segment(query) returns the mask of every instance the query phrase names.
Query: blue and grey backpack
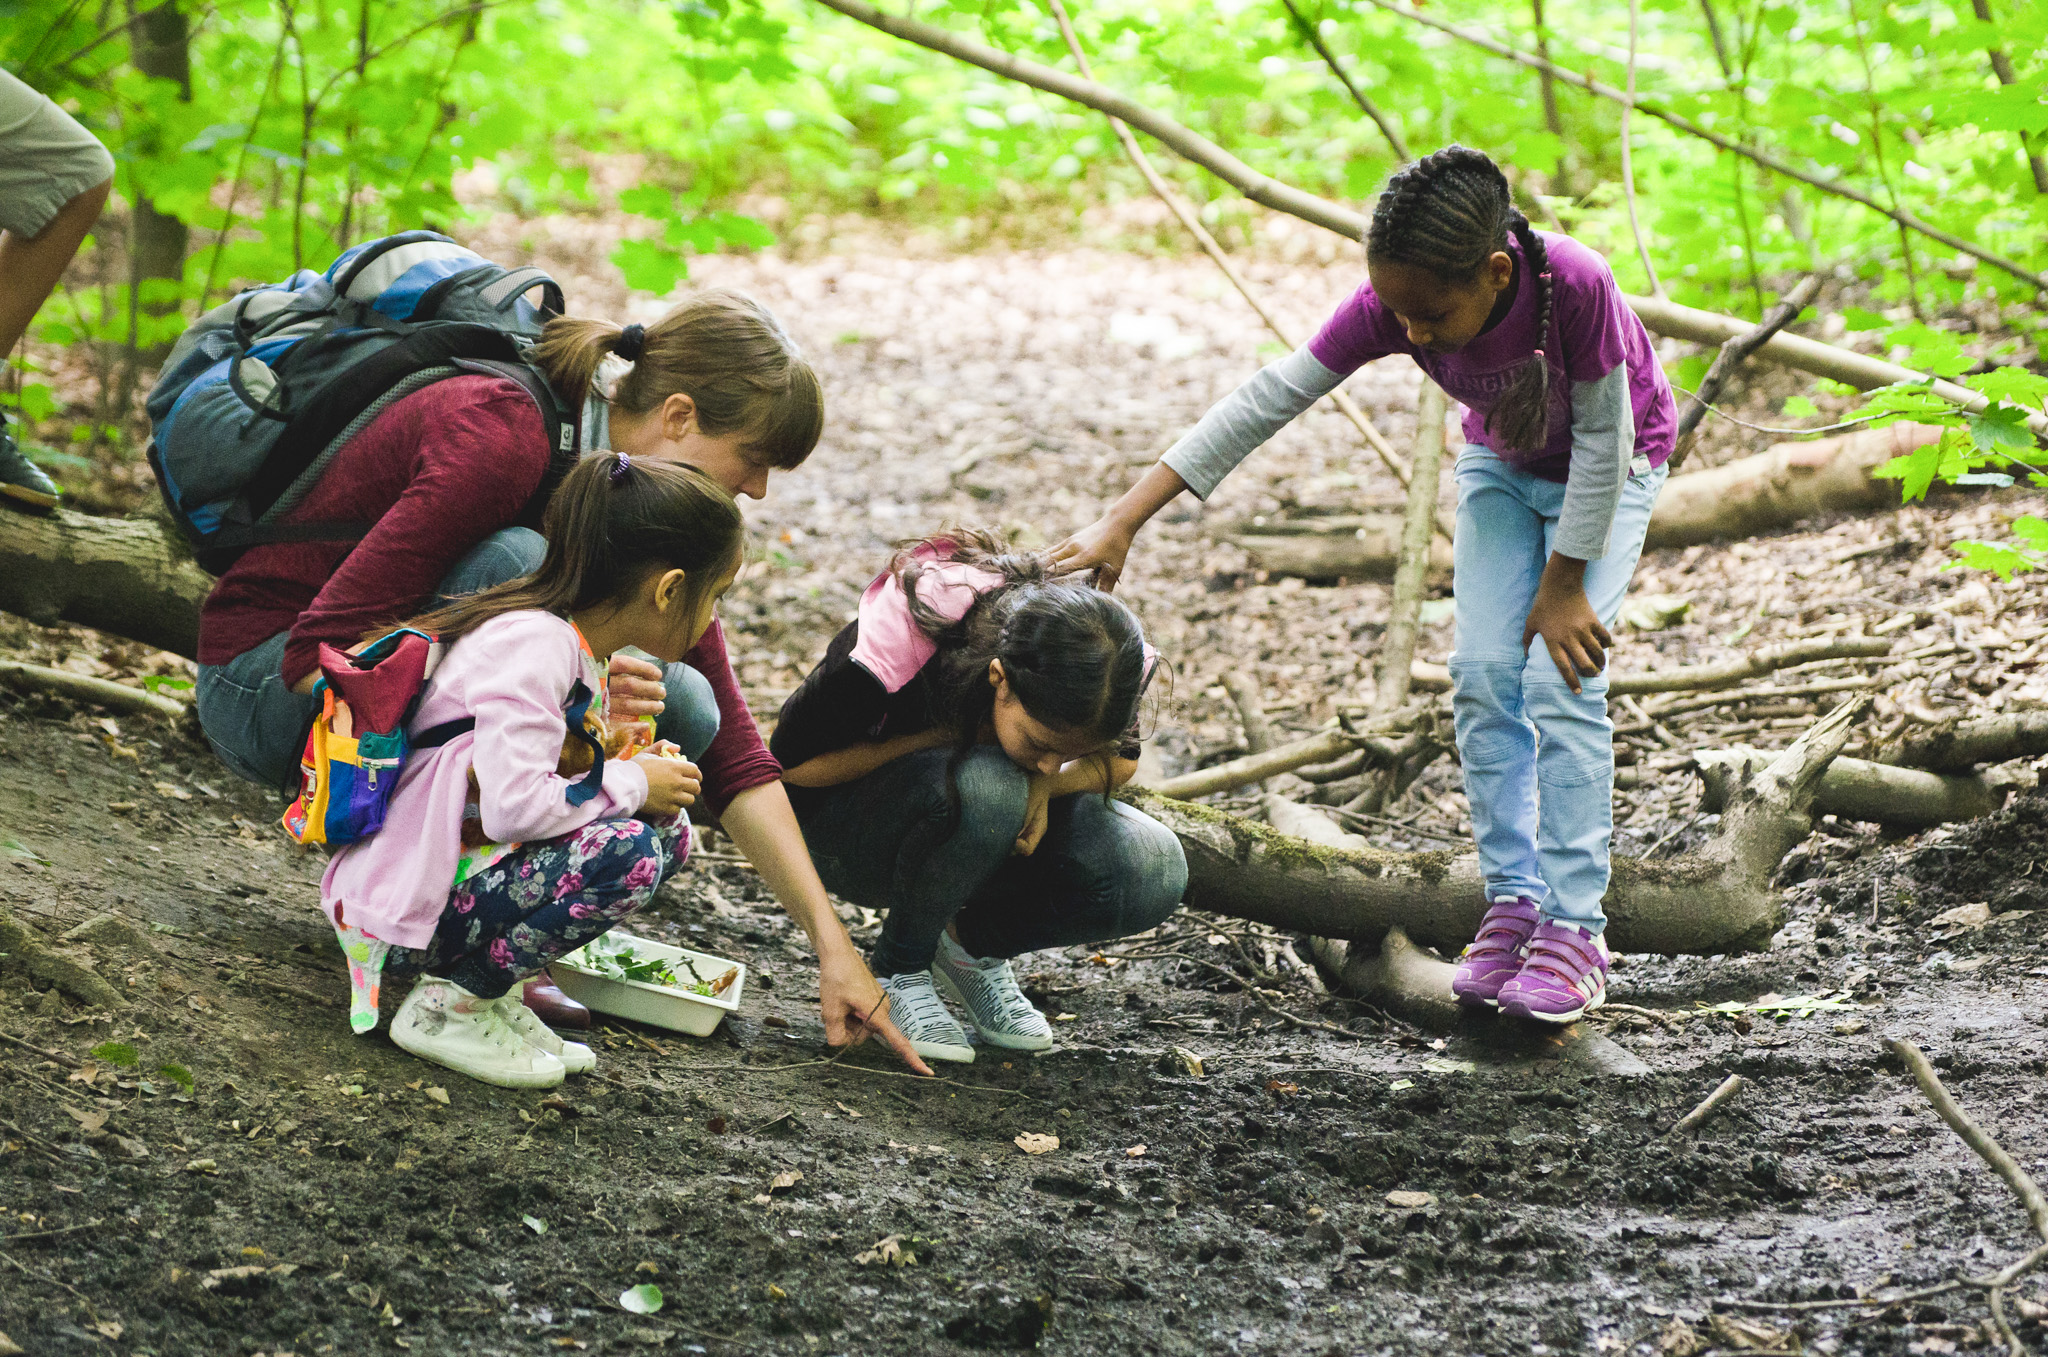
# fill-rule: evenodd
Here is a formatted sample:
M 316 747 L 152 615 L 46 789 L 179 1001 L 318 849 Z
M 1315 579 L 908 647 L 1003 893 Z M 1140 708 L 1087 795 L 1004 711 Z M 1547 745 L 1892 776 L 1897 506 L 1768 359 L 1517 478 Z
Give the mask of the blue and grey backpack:
M 515 380 L 535 400 L 548 430 L 555 461 L 537 499 L 544 500 L 579 452 L 577 415 L 525 357 L 547 320 L 564 312 L 560 286 L 539 268 L 505 269 L 433 231 L 395 234 L 351 248 L 323 273 L 302 270 L 283 282 L 249 290 L 203 315 L 177 342 L 146 402 L 153 433 L 147 456 L 173 518 L 191 541 L 200 565 L 218 575 L 252 545 L 286 541 L 354 541 L 372 526 L 361 522 L 281 523 L 320 478 L 340 447 L 395 401 L 434 382 L 469 372 Z M 525 297 L 536 288 L 542 293 L 538 308 Z

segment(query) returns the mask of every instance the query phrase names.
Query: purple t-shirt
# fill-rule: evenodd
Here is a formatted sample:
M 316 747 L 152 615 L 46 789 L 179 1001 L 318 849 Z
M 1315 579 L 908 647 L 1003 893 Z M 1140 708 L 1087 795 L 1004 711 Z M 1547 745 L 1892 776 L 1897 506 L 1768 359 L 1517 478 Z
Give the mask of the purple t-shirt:
M 1676 417 L 1673 396 L 1644 325 L 1627 306 L 1603 257 L 1568 237 L 1540 231 L 1553 275 L 1553 315 L 1549 342 L 1541 344 L 1551 368 L 1548 438 L 1538 453 L 1502 448 L 1485 432 L 1486 417 L 1520 365 L 1538 348 L 1539 293 L 1517 239 L 1511 233 L 1507 249 L 1517 261 L 1517 295 L 1503 320 L 1455 353 L 1432 354 L 1410 343 L 1401 322 L 1366 283 L 1342 303 L 1309 344 L 1313 357 L 1332 371 L 1346 376 L 1372 360 L 1394 353 L 1407 354 L 1453 398 L 1468 407 L 1463 426 L 1466 442 L 1484 445 L 1523 470 L 1559 482 L 1566 480 L 1572 442 L 1570 382 L 1595 381 L 1626 360 L 1636 433 L 1635 452 L 1660 466 L 1673 451 Z

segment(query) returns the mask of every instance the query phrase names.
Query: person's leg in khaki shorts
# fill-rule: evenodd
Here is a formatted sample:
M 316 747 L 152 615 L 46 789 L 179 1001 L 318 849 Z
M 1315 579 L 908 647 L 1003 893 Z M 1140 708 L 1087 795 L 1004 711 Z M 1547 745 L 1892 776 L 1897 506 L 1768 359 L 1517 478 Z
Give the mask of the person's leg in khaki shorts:
M 12 352 L 99 215 L 111 188 L 114 160 L 94 136 L 44 96 L 6 72 L 0 70 L 0 357 Z M 41 509 L 56 505 L 58 488 L 23 455 L 0 421 L 0 502 Z

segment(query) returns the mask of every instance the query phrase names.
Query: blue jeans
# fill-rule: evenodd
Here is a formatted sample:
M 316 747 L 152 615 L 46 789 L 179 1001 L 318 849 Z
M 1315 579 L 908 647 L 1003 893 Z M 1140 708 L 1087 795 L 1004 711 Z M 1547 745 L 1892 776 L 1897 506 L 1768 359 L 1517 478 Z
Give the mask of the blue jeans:
M 1514 469 L 1485 447 L 1469 444 L 1458 457 L 1454 584 L 1456 643 L 1450 662 L 1456 737 L 1487 896 L 1520 895 L 1537 901 L 1544 917 L 1604 930 L 1602 902 L 1609 880 L 1614 768 L 1606 673 L 1582 680 L 1578 695 L 1565 683 L 1540 636 L 1525 651 L 1519 643 L 1556 531 L 1566 486 Z M 1612 628 L 1639 557 L 1655 499 L 1667 475 L 1662 467 L 1627 480 L 1615 518 L 1606 555 L 1586 564 L 1585 595 L 1603 624 Z
M 297 791 L 305 740 L 319 706 L 314 696 L 292 692 L 282 679 L 281 667 L 290 632 L 282 632 L 223 665 L 200 665 L 195 687 L 197 712 L 209 743 L 227 768 L 246 780 L 288 792 Z M 430 606 L 434 607 L 535 571 L 544 555 L 545 539 L 530 529 L 512 527 L 491 534 L 468 553 L 445 575 Z M 720 716 L 709 680 L 687 665 L 668 665 L 666 710 L 657 718 L 657 736 L 674 741 L 693 761 L 703 753 L 719 730 Z
M 1173 833 L 1147 814 L 1094 793 L 1068 794 L 1049 803 L 1047 830 L 1032 856 L 1013 856 L 1012 847 L 1026 816 L 1029 775 L 994 746 L 973 748 L 957 768 L 958 823 L 950 813 L 945 781 L 951 750 L 924 750 L 903 756 L 854 781 L 827 788 L 789 788 L 793 806 L 823 883 L 844 899 L 887 913 L 871 962 L 878 978 L 922 970 L 932 965 L 941 933 L 957 916 L 959 944 L 973 956 L 1006 958 L 1046 948 L 1101 942 L 1153 928 L 1176 910 L 1188 878 L 1184 852 Z

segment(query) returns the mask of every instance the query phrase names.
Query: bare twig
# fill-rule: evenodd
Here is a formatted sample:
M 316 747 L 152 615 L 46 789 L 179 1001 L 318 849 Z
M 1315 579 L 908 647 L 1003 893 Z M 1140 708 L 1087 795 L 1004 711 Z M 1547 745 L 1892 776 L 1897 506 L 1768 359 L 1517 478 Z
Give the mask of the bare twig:
M 1630 134 L 1631 115 L 1636 105 L 1636 64 L 1639 34 L 1640 0 L 1629 0 L 1629 21 L 1625 89 L 1619 129 L 1620 155 L 1624 195 L 1629 219 L 1637 250 L 1653 296 L 1662 299 L 1668 295 L 1659 279 L 1641 226 L 1634 180 Z
M 1671 1136 L 1682 1135 L 1699 1127 L 1739 1093 L 1745 1085 L 1745 1080 L 1738 1074 L 1731 1074 L 1691 1111 L 1678 1121 L 1667 1134 Z
M 1369 0 L 1374 6 L 1441 31 L 1467 43 L 1531 69 L 1547 70 L 1554 78 L 1599 97 L 1655 117 L 1681 131 L 1742 156 L 1770 171 L 1835 197 L 1844 198 L 1883 215 L 1906 228 L 1971 255 L 2041 289 L 2048 289 L 2048 277 L 2004 256 L 1941 229 L 1896 206 L 1890 206 L 1856 188 L 1799 169 L 1733 137 L 1722 135 L 1674 112 L 1647 101 L 1632 101 L 1627 92 L 1514 48 L 1486 36 L 1394 0 Z M 860 0 L 820 0 L 841 9 Z
M 1885 1044 L 1901 1060 L 1939 1116 L 1966 1142 L 2018 1196 L 2037 1234 L 2048 1241 L 2048 1198 L 2036 1182 L 1976 1121 L 1955 1102 L 1924 1055 L 1913 1043 L 1894 1037 Z
M 1380 129 L 1398 159 L 1405 162 L 1413 158 L 1398 129 L 1366 94 L 1356 84 L 1337 56 L 1323 41 L 1319 29 L 1300 12 L 1293 0 L 1281 1 L 1305 38 L 1349 93 L 1360 108 Z
M 1395 576 L 1390 617 L 1384 634 L 1376 691 L 1371 710 L 1376 717 L 1395 710 L 1406 701 L 1412 677 L 1410 670 L 1417 637 L 1419 612 L 1430 558 L 1431 526 L 1436 514 L 1439 479 L 1444 449 L 1448 397 L 1441 387 L 1425 376 L 1422 383 L 1417 410 L 1418 427 L 1402 535 L 1401 555 Z
M 1293 337 L 1268 310 L 1188 204 L 1166 183 L 1133 135 L 1127 120 L 1115 111 L 1086 100 L 1076 100 L 1107 114 L 1112 128 L 1126 154 L 1154 193 L 1223 273 L 1276 339 L 1290 350 L 1299 347 Z M 1412 474 L 1406 463 L 1353 399 L 1340 389 L 1331 393 L 1330 400 L 1355 428 L 1405 488 Z M 1061 0 L 1047 0 L 1050 7 L 1084 80 L 1092 84 L 1092 68 Z M 1184 156 L 1188 153 L 1154 128 L 1145 128 Z M 1451 526 L 1442 523 L 1440 530 L 1448 540 Z M 1196 156 L 1192 159 L 1215 172 L 1212 165 Z
M 145 714 L 178 721 L 191 710 L 187 705 L 140 688 L 55 668 L 9 660 L 0 660 L 0 681 L 18 688 L 51 692 L 131 714 Z
M 1670 470 L 1675 473 L 1683 463 L 1690 450 L 1692 440 L 1690 436 L 1728 380 L 1747 358 L 1800 313 L 1819 291 L 1819 276 L 1809 275 L 1794 286 L 1753 330 L 1723 344 L 1680 417 L 1677 430 L 1678 445 L 1669 461 Z

